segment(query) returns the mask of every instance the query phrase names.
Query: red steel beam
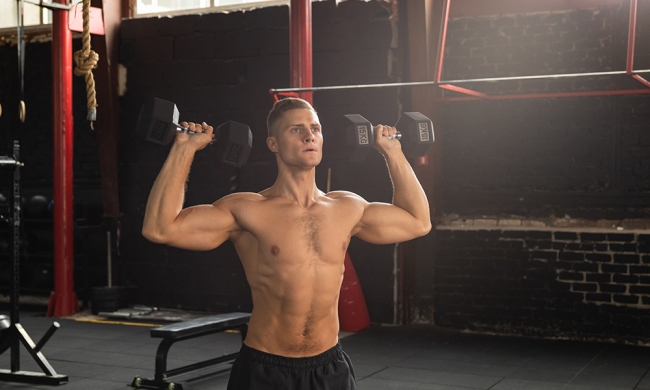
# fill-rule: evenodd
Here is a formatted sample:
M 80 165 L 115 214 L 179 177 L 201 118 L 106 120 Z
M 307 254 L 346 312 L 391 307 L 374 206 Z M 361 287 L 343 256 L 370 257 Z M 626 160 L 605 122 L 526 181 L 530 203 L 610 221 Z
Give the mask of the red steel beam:
M 68 316 L 78 311 L 78 304 L 77 297 L 74 291 L 73 210 L 73 129 L 72 102 L 72 35 L 67 23 L 68 12 L 64 10 L 53 10 L 52 39 L 53 99 L 53 168 L 54 238 L 54 290 L 51 294 L 47 311 L 47 315 L 57 317 Z M 61 4 L 65 4 L 65 0 L 56 0 Z
M 443 84 L 439 85 L 439 89 L 440 88 L 465 94 L 481 98 L 489 98 L 490 96 L 483 93 L 464 88 L 456 86 L 449 84 Z
M 633 78 L 638 81 L 642 84 L 649 88 L 650 88 L 650 82 L 644 78 L 637 74 L 633 74 L 632 77 Z
M 442 74 L 444 55 L 444 51 L 446 43 L 446 36 L 448 28 L 448 24 L 450 7 L 450 0 L 444 0 L 443 10 L 442 15 L 442 20 L 440 28 L 436 68 L 435 70 L 434 79 L 435 82 L 440 82 Z
M 627 60 L 626 67 L 626 71 L 628 75 L 632 75 L 633 69 L 635 46 L 636 25 L 637 17 L 637 0 L 630 0 L 630 10 L 628 38 Z
M 650 88 L 650 83 L 644 78 L 639 75 L 634 73 L 634 61 L 635 47 L 636 27 L 638 7 L 638 0 L 630 0 L 630 16 L 629 20 L 628 45 L 626 71 L 631 77 L 647 87 Z
M 635 90 L 623 90 L 601 91 L 562 92 L 552 93 L 510 94 L 512 95 L 487 95 L 484 97 L 471 96 L 455 97 L 445 97 L 435 98 L 434 100 L 439 102 L 452 101 L 488 100 L 501 100 L 524 99 L 562 98 L 565 97 L 586 97 L 609 96 L 635 95 L 650 94 L 650 89 L 639 89 Z
M 291 87 L 297 88 L 312 87 L 312 47 L 311 0 L 291 0 L 290 7 L 290 68 L 291 78 L 290 83 Z M 313 104 L 313 92 L 301 92 L 299 96 Z

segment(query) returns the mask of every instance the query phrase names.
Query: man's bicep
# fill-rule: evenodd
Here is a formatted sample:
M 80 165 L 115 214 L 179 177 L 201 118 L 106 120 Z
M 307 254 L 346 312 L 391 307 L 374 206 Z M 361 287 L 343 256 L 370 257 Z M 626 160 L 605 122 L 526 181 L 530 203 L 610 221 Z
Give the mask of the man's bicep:
M 376 244 L 388 244 L 406 241 L 412 238 L 412 234 L 410 232 L 414 217 L 404 210 L 391 204 L 377 203 L 367 203 L 362 217 L 355 231 L 355 235 L 365 241 Z

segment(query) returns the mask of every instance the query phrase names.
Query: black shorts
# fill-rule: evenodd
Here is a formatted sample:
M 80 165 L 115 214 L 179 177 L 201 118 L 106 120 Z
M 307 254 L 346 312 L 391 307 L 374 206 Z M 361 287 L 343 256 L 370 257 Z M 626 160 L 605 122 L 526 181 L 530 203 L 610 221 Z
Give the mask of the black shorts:
M 300 358 L 290 358 L 266 353 L 249 347 L 243 344 L 239 355 L 233 364 L 227 389 L 232 390 L 332 390 L 357 390 L 357 385 L 353 369 L 350 359 L 339 344 L 317 356 Z

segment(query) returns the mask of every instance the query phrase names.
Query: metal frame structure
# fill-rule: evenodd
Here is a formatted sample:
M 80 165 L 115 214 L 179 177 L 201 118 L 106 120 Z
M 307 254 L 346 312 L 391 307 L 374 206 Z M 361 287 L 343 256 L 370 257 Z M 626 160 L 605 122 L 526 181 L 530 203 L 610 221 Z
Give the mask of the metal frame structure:
M 0 382 L 13 382 L 52 385 L 60 385 L 68 382 L 68 376 L 57 373 L 45 357 L 41 350 L 60 325 L 55 321 L 39 342 L 35 343 L 21 324 L 19 318 L 20 257 L 20 241 L 21 209 L 20 203 L 21 195 L 21 185 L 20 168 L 25 165 L 20 161 L 20 145 L 18 140 L 14 140 L 13 147 L 13 157 L 0 156 L 0 168 L 13 168 L 12 211 L 11 224 L 13 229 L 11 238 L 12 256 L 10 298 L 10 319 L 11 323 L 9 329 L 5 330 L 0 338 L 0 354 L 10 348 L 10 369 L 0 369 Z M 20 347 L 21 343 L 41 369 L 43 373 L 21 370 L 20 357 Z
M 650 82 L 640 74 L 650 73 L 650 69 L 644 70 L 634 70 L 634 58 L 636 31 L 638 0 L 630 0 L 630 9 L 626 66 L 625 71 L 613 71 L 527 76 L 483 78 L 460 80 L 441 80 L 444 61 L 444 51 L 447 33 L 451 0 L 444 0 L 437 54 L 437 60 L 433 81 L 393 83 L 349 85 L 316 87 L 269 89 L 270 94 L 277 100 L 282 96 L 296 96 L 300 93 L 330 90 L 356 89 L 363 88 L 413 87 L 417 86 L 434 86 L 446 90 L 460 93 L 467 96 L 439 97 L 434 100 L 439 101 L 492 100 L 528 99 L 571 97 L 638 95 L 650 94 Z M 459 86 L 459 84 L 507 81 L 519 81 L 541 79 L 553 79 L 604 76 L 608 75 L 626 75 L 643 85 L 644 89 L 604 90 L 540 93 L 492 95 Z

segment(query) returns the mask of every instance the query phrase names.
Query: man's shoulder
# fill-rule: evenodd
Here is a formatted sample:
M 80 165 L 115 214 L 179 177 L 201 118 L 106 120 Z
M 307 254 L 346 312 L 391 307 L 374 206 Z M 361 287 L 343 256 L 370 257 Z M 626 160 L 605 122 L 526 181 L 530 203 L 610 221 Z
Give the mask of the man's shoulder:
M 264 196 L 258 193 L 248 192 L 237 192 L 239 193 L 234 193 L 227 195 L 213 203 L 215 205 L 230 203 L 234 203 L 254 201 L 259 201 L 264 199 Z
M 352 192 L 348 191 L 332 191 L 328 193 L 325 196 L 331 199 L 338 200 L 362 201 L 365 201 L 362 197 Z

